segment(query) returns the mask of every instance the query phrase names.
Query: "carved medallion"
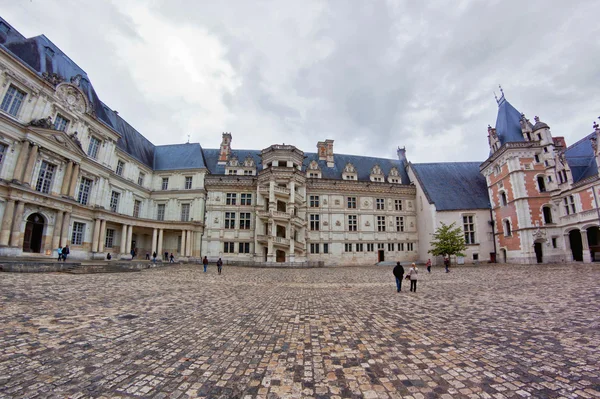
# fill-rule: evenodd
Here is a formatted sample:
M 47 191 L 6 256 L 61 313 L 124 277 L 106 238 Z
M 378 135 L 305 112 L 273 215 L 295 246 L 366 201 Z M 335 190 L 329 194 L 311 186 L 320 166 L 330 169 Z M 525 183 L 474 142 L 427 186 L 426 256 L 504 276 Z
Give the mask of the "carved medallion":
M 71 111 L 75 111 L 81 113 L 85 113 L 87 109 L 87 103 L 85 98 L 82 92 L 78 88 L 71 84 L 63 83 L 57 86 L 56 92 L 57 96 L 63 104 L 67 108 Z
M 341 222 L 339 220 L 337 221 L 336 222 L 336 226 L 341 226 Z

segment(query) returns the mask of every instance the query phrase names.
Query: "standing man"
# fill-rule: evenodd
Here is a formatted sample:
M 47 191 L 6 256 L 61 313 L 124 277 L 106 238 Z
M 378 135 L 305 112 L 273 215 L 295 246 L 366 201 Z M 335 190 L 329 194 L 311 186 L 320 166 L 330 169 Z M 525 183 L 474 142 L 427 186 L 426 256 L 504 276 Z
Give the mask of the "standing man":
M 430 259 L 429 258 L 426 264 L 427 269 L 428 273 L 431 273 L 431 266 L 432 264 Z
M 153 255 L 153 263 L 156 263 L 157 254 L 156 251 L 154 251 L 152 257 Z
M 411 267 L 409 270 L 408 274 L 410 277 L 410 291 L 412 292 L 416 292 L 417 288 L 418 272 L 418 270 L 415 263 L 412 263 Z
M 66 261 L 67 259 L 67 257 L 70 253 L 69 246 L 67 245 L 62 249 L 62 253 L 63 261 Z
M 449 273 L 449 268 L 450 262 L 449 257 L 447 257 L 444 259 L 445 271 L 447 273 Z
M 206 273 L 207 272 L 208 260 L 206 255 L 203 259 L 204 273 Z
M 221 275 L 222 267 L 223 263 L 221 259 L 222 258 L 219 258 L 216 264 L 218 269 L 218 274 Z
M 397 265 L 393 268 L 393 273 L 396 279 L 397 291 L 397 292 L 401 292 L 401 288 L 403 277 L 405 272 L 403 266 L 399 263 L 401 262 L 397 262 Z
M 169 261 L 169 253 L 167 250 L 164 254 L 164 261 Z

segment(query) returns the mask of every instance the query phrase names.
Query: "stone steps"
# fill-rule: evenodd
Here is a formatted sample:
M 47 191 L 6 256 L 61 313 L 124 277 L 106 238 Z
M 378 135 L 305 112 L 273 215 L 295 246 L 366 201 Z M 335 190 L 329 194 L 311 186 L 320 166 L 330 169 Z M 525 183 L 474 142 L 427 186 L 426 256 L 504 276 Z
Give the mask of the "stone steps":
M 65 269 L 61 272 L 72 274 L 84 274 L 107 273 L 118 273 L 135 272 L 139 272 L 141 269 L 135 269 L 122 267 L 117 264 L 100 263 L 96 264 L 76 264 L 70 265 Z

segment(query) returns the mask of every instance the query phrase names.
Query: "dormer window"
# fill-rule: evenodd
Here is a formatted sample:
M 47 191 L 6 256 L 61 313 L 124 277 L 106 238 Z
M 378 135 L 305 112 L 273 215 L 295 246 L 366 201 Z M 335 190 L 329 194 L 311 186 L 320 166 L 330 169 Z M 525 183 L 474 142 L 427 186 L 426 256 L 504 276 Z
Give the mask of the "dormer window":
M 45 47 L 45 54 L 49 56 L 49 57 L 53 57 L 55 54 L 55 53 L 53 49 L 49 47 Z
M 59 114 L 57 114 L 54 123 L 54 130 L 62 131 L 65 132 L 69 123 L 69 120 Z
M 392 167 L 390 170 L 388 178 L 388 182 L 393 183 L 401 183 L 401 180 L 399 172 L 397 168 L 396 167 Z
M 374 182 L 382 182 L 384 181 L 384 177 L 383 172 L 380 166 L 376 165 L 372 168 L 370 176 L 370 180 Z
M 316 160 L 312 160 L 308 166 L 307 171 L 307 176 L 310 178 L 320 178 L 321 176 L 321 172 L 318 164 Z

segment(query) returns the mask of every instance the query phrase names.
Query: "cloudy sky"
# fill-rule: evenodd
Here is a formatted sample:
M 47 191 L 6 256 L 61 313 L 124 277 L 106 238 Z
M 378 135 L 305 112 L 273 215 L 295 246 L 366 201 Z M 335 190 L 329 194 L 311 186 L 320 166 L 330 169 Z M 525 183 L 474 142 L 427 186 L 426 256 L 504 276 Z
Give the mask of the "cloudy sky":
M 0 0 L 1 15 L 26 37 L 44 34 L 87 72 L 100 98 L 155 144 L 182 143 L 188 138 L 210 148 L 218 147 L 222 131 L 233 133 L 233 148 L 261 149 L 275 143 L 293 144 L 305 151 L 315 152 L 317 140 L 334 139 L 334 152 L 395 158 L 397 146 L 405 146 L 411 162 L 480 161 L 487 157 L 487 124 L 495 124 L 497 106 L 493 96 L 500 82 L 509 101 L 532 120 L 535 114 L 551 126 L 554 136 L 564 135 L 569 145 L 591 132 L 594 119 L 600 115 L 600 30 L 598 1 L 501 0 L 469 1 L 304 1 L 87 0 Z

